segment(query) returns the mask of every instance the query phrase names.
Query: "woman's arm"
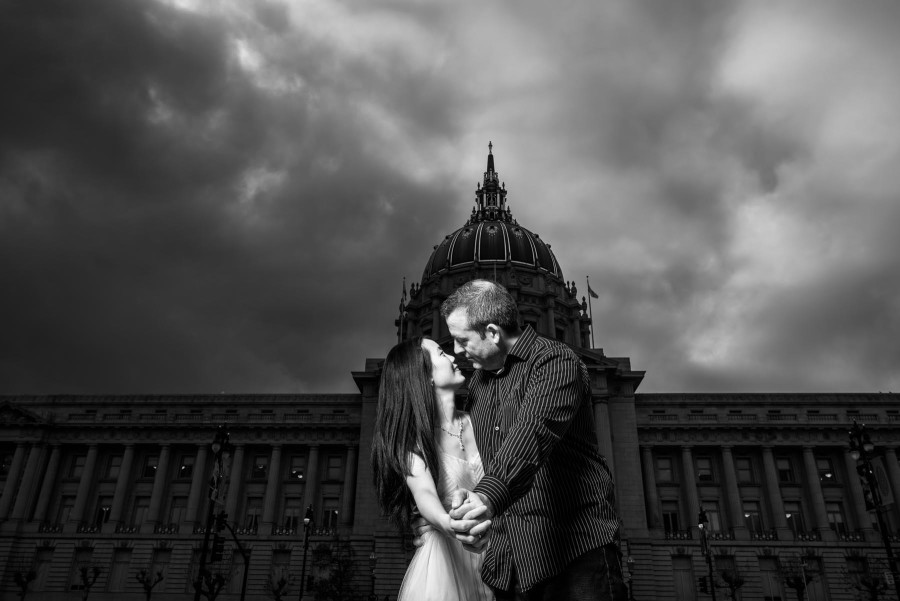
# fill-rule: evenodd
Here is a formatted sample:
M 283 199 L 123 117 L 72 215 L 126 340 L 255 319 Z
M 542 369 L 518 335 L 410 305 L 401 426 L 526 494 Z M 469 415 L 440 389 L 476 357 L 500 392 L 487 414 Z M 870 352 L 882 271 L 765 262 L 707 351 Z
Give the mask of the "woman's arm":
M 410 474 L 406 478 L 407 484 L 415 500 L 419 513 L 431 526 L 449 536 L 454 536 L 455 532 L 450 526 L 450 516 L 444 508 L 437 494 L 436 488 L 429 470 L 420 456 L 411 453 L 410 458 Z

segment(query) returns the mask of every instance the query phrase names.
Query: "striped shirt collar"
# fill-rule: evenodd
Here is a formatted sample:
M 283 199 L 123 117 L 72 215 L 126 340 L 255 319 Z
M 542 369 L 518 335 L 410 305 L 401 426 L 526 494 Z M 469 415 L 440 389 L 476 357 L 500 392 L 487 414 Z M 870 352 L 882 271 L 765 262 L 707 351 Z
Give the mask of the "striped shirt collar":
M 532 327 L 528 325 L 523 330 L 516 342 L 507 354 L 502 367 L 496 371 L 482 370 L 486 375 L 495 377 L 504 375 L 509 370 L 512 361 L 523 361 L 527 359 L 531 353 L 538 336 Z

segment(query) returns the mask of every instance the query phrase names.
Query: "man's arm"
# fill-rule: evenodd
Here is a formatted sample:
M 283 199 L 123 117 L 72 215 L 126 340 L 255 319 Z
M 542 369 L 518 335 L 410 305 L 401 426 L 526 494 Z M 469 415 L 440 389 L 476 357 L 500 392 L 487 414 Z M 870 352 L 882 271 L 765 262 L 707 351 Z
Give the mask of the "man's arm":
M 583 401 L 588 383 L 583 380 L 580 359 L 559 349 L 550 351 L 538 358 L 528 374 L 522 399 L 514 420 L 492 462 L 490 474 L 484 476 L 473 492 L 482 503 L 488 506 L 491 517 L 501 513 L 530 490 L 537 472 L 568 429 Z M 513 402 L 498 398 L 497 402 Z M 473 501 L 472 508 L 478 505 Z

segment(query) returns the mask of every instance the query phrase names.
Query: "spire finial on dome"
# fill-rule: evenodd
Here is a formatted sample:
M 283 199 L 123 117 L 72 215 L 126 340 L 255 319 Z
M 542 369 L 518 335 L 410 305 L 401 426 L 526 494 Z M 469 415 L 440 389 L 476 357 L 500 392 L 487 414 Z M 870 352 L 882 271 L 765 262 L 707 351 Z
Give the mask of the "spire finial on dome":
M 490 173 L 494 172 L 494 164 L 492 152 L 492 143 L 493 142 L 489 141 L 489 152 L 487 162 L 487 171 Z

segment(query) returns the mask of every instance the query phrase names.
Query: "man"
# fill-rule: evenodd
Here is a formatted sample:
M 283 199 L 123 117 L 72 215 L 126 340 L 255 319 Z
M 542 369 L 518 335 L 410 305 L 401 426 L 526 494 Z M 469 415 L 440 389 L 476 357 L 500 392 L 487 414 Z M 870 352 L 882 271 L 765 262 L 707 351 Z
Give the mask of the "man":
M 627 599 L 618 550 L 620 520 L 615 512 L 613 481 L 605 460 L 598 452 L 591 403 L 589 374 L 583 362 L 563 343 L 539 337 L 531 327 L 520 330 L 516 302 L 501 285 L 481 279 L 465 283 L 442 304 L 441 311 L 454 341 L 454 352 L 464 353 L 476 369 L 469 385 L 467 406 L 486 474 L 473 491 L 467 491 L 465 502 L 450 513 L 455 520 L 466 519 L 469 513 L 485 505 L 488 511 L 479 520 L 491 519 L 490 540 L 482 569 L 482 579 L 493 589 L 498 601 L 568 599 L 606 601 Z M 459 531 L 456 537 L 475 552 L 485 546 L 479 528 Z

